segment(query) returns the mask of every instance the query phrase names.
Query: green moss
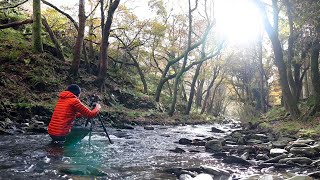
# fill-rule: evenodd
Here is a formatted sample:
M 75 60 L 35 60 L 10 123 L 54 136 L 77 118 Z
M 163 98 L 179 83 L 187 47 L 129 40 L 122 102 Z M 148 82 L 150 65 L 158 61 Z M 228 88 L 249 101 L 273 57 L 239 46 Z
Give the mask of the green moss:
M 266 113 L 266 117 L 268 120 L 272 120 L 277 119 L 282 116 L 286 114 L 285 108 L 283 107 L 274 107 L 274 108 L 270 110 L 270 111 Z
M 2 59 L 15 60 L 16 60 L 25 53 L 30 52 L 31 50 L 31 44 L 25 38 L 21 33 L 22 32 L 9 28 L 0 31 L 0 43 L 1 41 L 0 48 L 0 56 Z
M 294 134 L 296 134 L 301 128 L 301 123 L 300 121 L 296 121 L 291 120 L 287 121 L 283 121 L 275 126 L 274 127 L 275 130 L 281 133 Z

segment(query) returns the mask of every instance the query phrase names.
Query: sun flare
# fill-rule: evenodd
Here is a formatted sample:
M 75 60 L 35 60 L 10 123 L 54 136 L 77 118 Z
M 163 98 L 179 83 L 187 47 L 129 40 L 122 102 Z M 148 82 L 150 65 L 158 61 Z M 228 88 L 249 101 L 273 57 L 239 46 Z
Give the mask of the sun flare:
M 257 39 L 261 31 L 262 24 L 260 15 L 259 11 L 255 6 L 255 5 L 248 0 L 217 0 L 215 6 L 215 16 L 218 30 L 220 35 L 226 38 L 229 42 L 234 43 L 246 43 Z

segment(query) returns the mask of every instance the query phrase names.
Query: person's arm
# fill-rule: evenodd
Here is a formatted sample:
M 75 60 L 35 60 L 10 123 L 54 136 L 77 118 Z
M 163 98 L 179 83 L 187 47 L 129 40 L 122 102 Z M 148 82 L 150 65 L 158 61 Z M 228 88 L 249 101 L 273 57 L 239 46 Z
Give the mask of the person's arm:
M 76 112 L 80 113 L 82 117 L 83 116 L 88 118 L 92 118 L 94 117 L 98 114 L 101 107 L 98 103 L 93 110 L 88 109 L 87 107 L 80 102 L 80 100 L 76 100 L 74 104 L 74 109 L 75 107 Z

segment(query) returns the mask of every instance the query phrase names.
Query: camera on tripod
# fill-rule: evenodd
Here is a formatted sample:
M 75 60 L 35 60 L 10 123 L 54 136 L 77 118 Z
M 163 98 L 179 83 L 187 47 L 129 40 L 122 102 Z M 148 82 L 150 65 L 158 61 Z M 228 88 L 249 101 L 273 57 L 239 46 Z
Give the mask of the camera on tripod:
M 99 96 L 94 94 L 93 94 L 89 96 L 89 106 L 91 107 L 95 107 L 97 103 L 101 100 Z

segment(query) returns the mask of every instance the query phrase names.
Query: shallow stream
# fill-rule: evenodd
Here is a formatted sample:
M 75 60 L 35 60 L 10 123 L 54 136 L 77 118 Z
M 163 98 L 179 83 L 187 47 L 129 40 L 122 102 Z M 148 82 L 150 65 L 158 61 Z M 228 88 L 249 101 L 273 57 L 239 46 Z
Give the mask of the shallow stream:
M 177 179 L 176 175 L 166 172 L 167 169 L 180 167 L 185 168 L 198 167 L 201 165 L 207 165 L 232 171 L 233 175 L 228 179 L 240 179 L 256 173 L 262 174 L 253 168 L 222 164 L 220 159 L 216 159 L 209 153 L 205 152 L 205 146 L 191 146 L 181 145 L 177 143 L 180 138 L 187 138 L 189 139 L 210 137 L 223 138 L 223 136 L 232 131 L 233 124 L 227 124 L 219 127 L 228 133 L 221 134 L 210 132 L 212 126 L 219 126 L 217 125 L 198 125 L 176 126 L 153 126 L 155 130 L 145 130 L 142 126 L 137 126 L 132 130 L 120 130 L 108 128 L 108 132 L 114 144 L 110 144 L 101 127 L 95 127 L 91 140 L 91 145 L 89 147 L 88 136 L 75 146 L 66 147 L 50 146 L 50 138 L 47 134 L 35 135 L 0 136 L 0 179 L 95 179 L 126 179 L 130 180 L 137 179 Z M 187 152 L 181 153 L 177 153 L 169 151 L 177 147 L 181 148 Z

